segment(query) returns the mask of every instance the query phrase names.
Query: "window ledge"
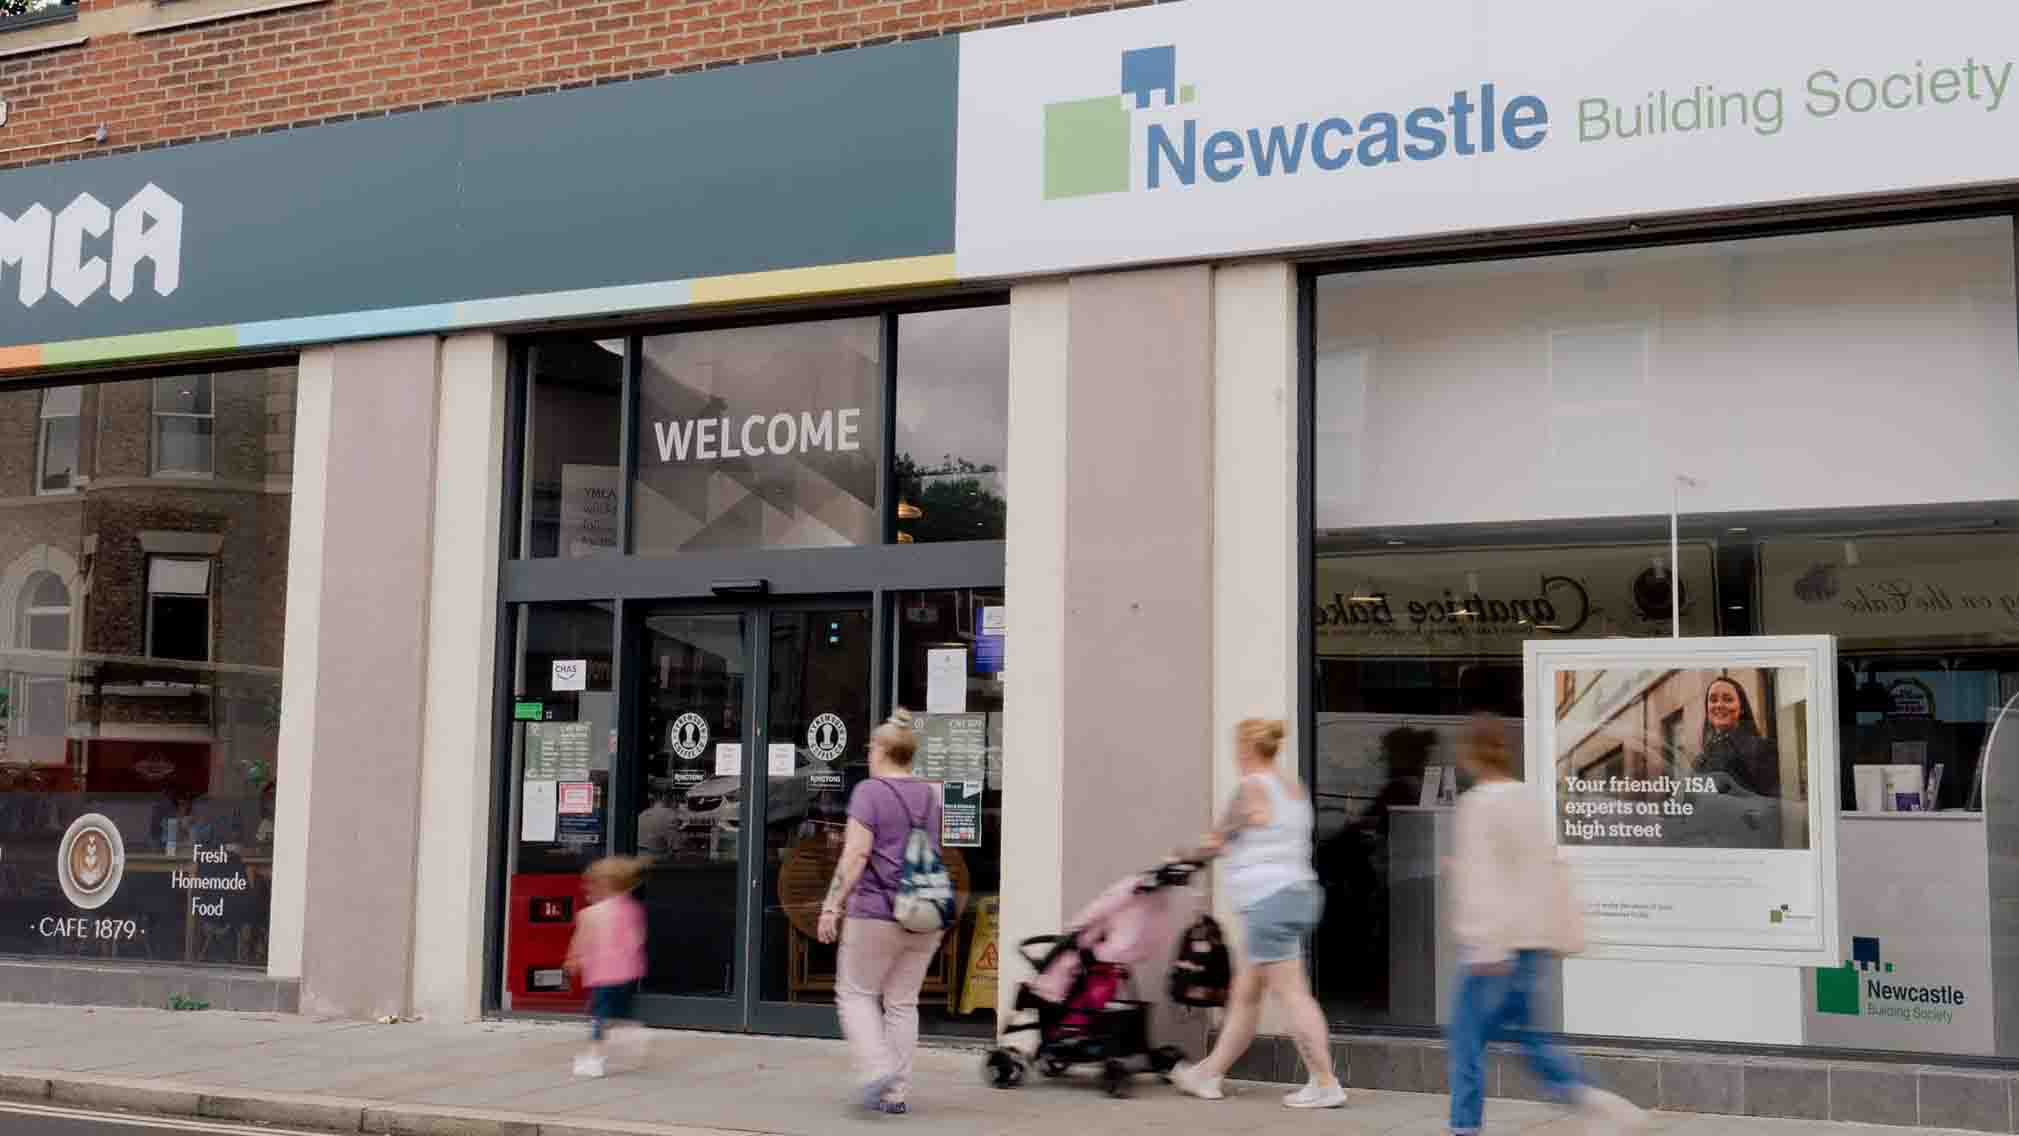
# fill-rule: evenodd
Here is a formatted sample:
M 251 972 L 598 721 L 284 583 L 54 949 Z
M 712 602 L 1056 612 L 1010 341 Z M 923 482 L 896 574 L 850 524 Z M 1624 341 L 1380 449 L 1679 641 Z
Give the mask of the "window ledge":
M 170 15 L 133 27 L 131 34 L 141 36 L 234 19 L 326 4 L 330 0 L 258 0 L 252 4 L 232 0 L 181 0 L 169 7 L 156 0 L 157 15 Z
M 89 42 L 89 37 L 81 35 L 67 37 L 45 38 L 39 36 L 28 42 L 14 42 L 13 35 L 24 30 L 12 27 L 0 27 L 0 59 L 11 58 L 81 46 Z

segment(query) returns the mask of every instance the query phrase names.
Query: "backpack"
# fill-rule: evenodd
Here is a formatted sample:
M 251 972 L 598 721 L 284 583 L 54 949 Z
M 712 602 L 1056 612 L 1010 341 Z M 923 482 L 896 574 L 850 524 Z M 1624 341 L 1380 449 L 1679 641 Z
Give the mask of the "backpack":
M 892 912 L 895 922 L 907 931 L 922 934 L 943 932 L 953 921 L 954 889 L 936 840 L 912 815 L 902 793 L 883 779 L 876 778 L 898 801 L 905 814 L 909 828 L 899 875 L 893 895 Z
M 1169 992 L 1173 1003 L 1195 1007 L 1222 1007 L 1227 1004 L 1232 975 L 1231 956 L 1219 924 L 1210 914 L 1203 915 L 1185 932 L 1170 971 Z

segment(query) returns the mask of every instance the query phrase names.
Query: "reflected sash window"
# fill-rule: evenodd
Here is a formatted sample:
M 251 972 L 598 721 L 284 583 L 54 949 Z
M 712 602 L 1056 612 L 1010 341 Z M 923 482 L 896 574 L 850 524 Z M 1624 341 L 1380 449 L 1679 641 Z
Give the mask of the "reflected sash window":
M 36 491 L 43 494 L 72 492 L 79 483 L 81 387 L 61 387 L 44 391 L 41 399 L 36 480 Z
M 212 380 L 210 375 L 183 375 L 155 379 L 153 394 L 153 437 L 155 474 L 167 476 L 210 476 L 214 471 L 214 433 L 215 419 Z
M 147 654 L 153 658 L 208 662 L 211 656 L 211 560 L 196 558 L 153 557 L 148 564 L 148 598 Z

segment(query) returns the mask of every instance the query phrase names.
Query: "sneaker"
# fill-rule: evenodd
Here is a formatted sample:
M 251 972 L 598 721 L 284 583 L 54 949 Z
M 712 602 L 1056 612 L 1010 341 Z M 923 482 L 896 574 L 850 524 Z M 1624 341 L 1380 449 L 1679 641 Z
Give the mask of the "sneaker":
M 1188 1062 L 1181 1062 L 1172 1069 L 1170 1076 L 1171 1083 L 1184 1093 L 1202 1100 L 1220 1100 L 1225 1097 L 1221 1087 L 1221 1077 L 1205 1077 L 1196 1065 Z
M 908 1115 L 908 1106 L 906 1102 L 900 1101 L 883 1101 L 878 1105 L 878 1110 L 885 1115 L 899 1116 Z
M 862 1087 L 859 1099 L 861 1106 L 870 1111 L 882 1111 L 885 1104 L 884 1098 L 897 1078 L 895 1073 L 874 1079 Z
M 574 1076 L 590 1078 L 602 1078 L 607 1074 L 606 1062 L 603 1057 L 584 1055 L 576 1057 L 573 1066 Z
M 1345 1088 L 1336 1082 L 1329 1087 L 1307 1082 L 1300 1090 L 1284 1095 L 1283 1106 L 1292 1109 L 1329 1109 L 1342 1107 L 1347 1103 L 1348 1097 Z
M 1600 1089 L 1585 1089 L 1577 1103 L 1577 1110 L 1586 1120 L 1587 1131 L 1594 1134 L 1609 1133 L 1621 1136 L 1642 1131 L 1647 1126 L 1647 1114 L 1637 1106 L 1617 1095 Z

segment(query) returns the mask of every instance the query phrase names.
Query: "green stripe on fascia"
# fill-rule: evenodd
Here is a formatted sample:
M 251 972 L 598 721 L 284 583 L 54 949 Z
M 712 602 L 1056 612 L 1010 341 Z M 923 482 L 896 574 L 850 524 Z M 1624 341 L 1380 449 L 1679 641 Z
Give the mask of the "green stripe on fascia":
M 184 354 L 235 348 L 238 344 L 237 330 L 234 324 L 172 331 L 75 340 L 44 345 L 42 363 L 49 366 Z

